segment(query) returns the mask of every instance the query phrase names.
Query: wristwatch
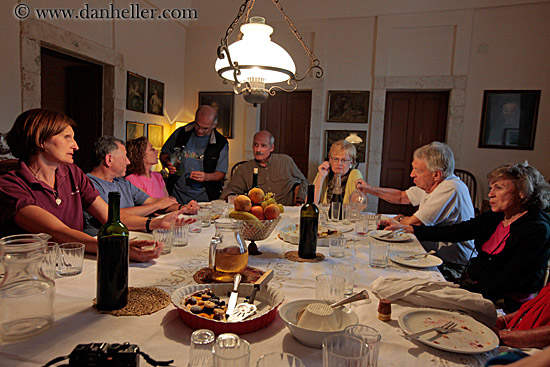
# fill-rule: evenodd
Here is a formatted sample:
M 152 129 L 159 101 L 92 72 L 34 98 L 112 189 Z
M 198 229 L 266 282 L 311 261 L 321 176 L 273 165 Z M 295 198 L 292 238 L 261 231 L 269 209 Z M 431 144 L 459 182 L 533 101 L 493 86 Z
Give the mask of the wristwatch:
M 397 222 L 401 222 L 401 220 L 406 216 L 402 215 L 399 215 L 399 216 L 395 218 Z

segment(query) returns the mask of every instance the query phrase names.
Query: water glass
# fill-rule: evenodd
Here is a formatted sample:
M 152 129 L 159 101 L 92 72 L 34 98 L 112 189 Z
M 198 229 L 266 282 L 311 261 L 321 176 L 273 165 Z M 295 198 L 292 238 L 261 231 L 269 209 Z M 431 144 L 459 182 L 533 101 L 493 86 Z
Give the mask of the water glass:
M 42 264 L 42 269 L 45 276 L 53 280 L 55 279 L 57 265 L 57 261 L 59 253 L 59 245 L 57 242 L 53 242 L 49 241 L 46 248 L 46 255 Z
M 173 246 L 178 247 L 188 246 L 188 239 L 189 225 L 185 223 L 180 224 L 182 225 L 174 225 L 172 229 L 173 229 L 174 236 L 173 241 Z
M 202 229 L 202 222 L 201 218 L 197 215 L 198 216 L 195 216 L 196 221 L 192 223 L 189 224 L 189 232 L 194 233 L 201 233 Z
M 361 215 L 360 219 L 355 222 L 355 234 L 358 236 L 364 237 L 368 235 L 369 229 L 369 224 L 368 220 Z
M 171 249 L 173 242 L 173 237 L 174 231 L 171 229 L 156 229 L 154 230 L 153 231 L 153 240 L 159 242 L 163 243 L 164 246 L 161 255 L 171 253 Z
M 337 264 L 332 266 L 332 272 L 333 276 L 341 276 L 345 279 L 344 290 L 344 296 L 347 297 L 353 294 L 354 283 L 355 273 L 356 269 L 354 265 L 350 264 Z
M 373 231 L 377 229 L 378 223 L 380 221 L 382 216 L 379 214 L 368 214 L 365 216 L 367 216 L 369 231 Z
M 328 215 L 331 205 L 330 203 L 321 203 L 319 204 L 320 216 L 320 220 L 322 225 L 327 225 L 328 223 Z
M 344 297 L 344 289 L 345 281 L 344 277 L 330 274 L 321 274 L 316 277 L 316 298 L 324 301 L 328 303 L 333 303 L 342 300 Z
M 325 338 L 322 343 L 323 355 L 323 367 L 368 367 L 368 359 L 369 351 L 367 345 L 359 338 L 346 334 L 333 334 Z
M 202 227 L 210 227 L 211 223 L 212 215 L 211 208 L 210 206 L 206 207 L 199 207 L 198 212 L 199 217 L 202 225 Z
M 350 204 L 350 221 L 351 223 L 355 223 L 360 220 L 361 212 L 362 209 L 364 205 L 356 204 Z
M 368 349 L 368 367 L 377 367 L 379 350 L 381 338 L 381 336 L 379 332 L 373 328 L 366 325 L 360 324 L 352 325 L 345 328 L 344 333 L 355 337 L 360 339 L 367 345 Z
M 60 277 L 79 275 L 82 271 L 85 248 L 85 246 L 83 243 L 73 242 L 68 243 L 63 243 L 59 246 L 59 250 L 57 262 L 57 275 L 62 276 Z
M 211 205 L 212 213 L 210 214 L 214 215 L 218 215 L 222 216 L 225 210 L 225 201 L 221 200 L 213 200 Z
M 351 206 L 348 204 L 343 204 L 342 207 L 342 224 L 345 225 L 350 225 L 351 223 Z
M 340 214 L 342 207 L 342 203 L 340 202 L 332 202 L 330 211 L 331 221 L 336 222 L 338 222 L 340 219 Z
M 369 240 L 369 266 L 377 268 L 383 268 L 387 267 L 388 263 L 388 257 L 389 245 L 387 242 L 374 240 Z
M 256 363 L 256 367 L 304 367 L 306 366 L 303 361 L 296 356 L 292 354 L 283 352 L 275 352 L 267 354 L 261 356 Z
M 333 237 L 329 238 L 329 256 L 338 258 L 340 257 L 344 257 L 345 255 L 346 239 L 342 236 L 338 237 Z
M 250 346 L 247 341 L 232 333 L 226 333 L 218 336 L 212 349 L 214 363 L 213 367 L 248 367 L 250 362 Z
M 212 348 L 214 344 L 215 339 L 215 335 L 213 331 L 206 329 L 200 329 L 194 331 L 191 335 L 190 343 L 190 347 L 189 360 L 188 367 L 211 367 L 213 363 L 213 359 Z

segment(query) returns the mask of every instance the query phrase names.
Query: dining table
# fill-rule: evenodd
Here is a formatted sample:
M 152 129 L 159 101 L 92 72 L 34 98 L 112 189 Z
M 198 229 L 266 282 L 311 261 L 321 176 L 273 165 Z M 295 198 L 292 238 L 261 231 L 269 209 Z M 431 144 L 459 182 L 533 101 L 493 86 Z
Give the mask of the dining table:
M 249 266 L 265 271 L 273 269 L 274 275 L 269 284 L 284 293 L 284 302 L 302 299 L 315 298 L 315 277 L 320 274 L 331 274 L 331 267 L 336 264 L 354 264 L 356 268 L 354 291 L 369 289 L 370 299 L 351 304 L 351 309 L 359 316 L 359 323 L 369 325 L 381 334 L 378 367 L 483 366 L 487 360 L 499 354 L 506 347 L 500 347 L 488 352 L 477 354 L 465 354 L 449 352 L 433 348 L 416 341 L 406 340 L 397 320 L 400 315 L 413 307 L 396 304 L 392 305 L 391 321 L 387 322 L 380 321 L 377 316 L 378 300 L 370 290 L 370 284 L 379 277 L 400 276 L 414 276 L 437 281 L 445 281 L 437 267 L 423 268 L 413 268 L 390 262 L 386 268 L 374 268 L 369 266 L 369 242 L 373 238 L 356 236 L 353 225 L 343 231 L 347 241 L 344 257 L 330 257 L 328 247 L 318 247 L 317 251 L 325 256 L 324 260 L 312 263 L 286 260 L 283 253 L 299 249 L 296 244 L 283 241 L 279 235 L 279 229 L 283 226 L 299 223 L 299 207 L 285 207 L 278 226 L 267 239 L 256 242 L 262 255 L 249 257 Z M 171 304 L 159 311 L 149 315 L 139 316 L 116 316 L 100 313 L 92 307 L 96 292 L 96 260 L 94 255 L 86 255 L 82 273 L 76 276 L 55 278 L 55 320 L 51 327 L 29 339 L 0 345 L 0 366 L 40 366 L 57 357 L 67 355 L 78 345 L 98 342 L 117 343 L 129 342 L 136 345 L 155 360 L 174 360 L 173 366 L 188 366 L 190 337 L 193 331 L 181 319 L 175 306 Z M 209 265 L 209 246 L 216 229 L 213 225 L 202 229 L 201 233 L 189 233 L 187 247 L 172 247 L 171 252 L 155 260 L 144 263 L 129 263 L 129 286 L 134 287 L 155 286 L 171 294 L 179 288 L 195 284 L 194 274 Z M 255 366 L 256 361 L 264 354 L 271 352 L 287 352 L 297 356 L 309 367 L 322 366 L 322 350 L 303 345 L 294 338 L 278 314 L 272 323 L 257 331 L 242 335 L 250 344 L 250 366 Z M 424 251 L 418 240 L 412 234 L 408 242 L 390 242 L 390 251 L 405 250 Z M 141 367 L 149 364 L 141 360 Z

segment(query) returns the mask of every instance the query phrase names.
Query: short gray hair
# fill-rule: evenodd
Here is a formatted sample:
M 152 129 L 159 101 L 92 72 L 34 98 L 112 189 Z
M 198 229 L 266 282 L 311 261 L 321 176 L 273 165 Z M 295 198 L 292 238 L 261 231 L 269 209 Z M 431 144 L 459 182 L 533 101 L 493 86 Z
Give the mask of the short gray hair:
M 434 141 L 415 150 L 413 157 L 425 161 L 427 168 L 431 173 L 439 170 L 442 171 L 442 177 L 445 178 L 454 174 L 454 170 L 455 164 L 454 159 L 454 155 L 450 147 L 445 143 Z
M 111 153 L 118 148 L 117 142 L 118 143 L 124 146 L 125 142 L 122 140 L 112 136 L 102 136 L 96 140 L 93 147 L 92 164 L 93 167 L 96 167 L 102 164 L 106 155 Z
M 255 139 L 257 135 L 259 135 L 261 133 L 267 133 L 269 138 L 269 142 L 272 147 L 274 144 L 275 139 L 271 132 L 270 132 L 267 130 L 262 130 L 255 133 L 253 139 Z

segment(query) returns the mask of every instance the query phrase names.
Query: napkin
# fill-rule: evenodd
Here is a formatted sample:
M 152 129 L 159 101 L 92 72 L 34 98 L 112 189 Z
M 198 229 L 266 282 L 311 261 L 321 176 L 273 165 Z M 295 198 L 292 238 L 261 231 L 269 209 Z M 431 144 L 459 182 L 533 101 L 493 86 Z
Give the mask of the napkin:
M 475 293 L 462 289 L 456 284 L 448 282 L 434 281 L 429 279 L 417 277 L 380 277 L 371 283 L 370 288 L 380 299 L 386 299 L 407 305 L 427 307 L 449 310 L 456 310 L 461 311 L 469 315 L 475 319 L 489 326 L 495 325 L 497 316 L 494 304 L 490 301 L 483 298 L 481 294 Z

